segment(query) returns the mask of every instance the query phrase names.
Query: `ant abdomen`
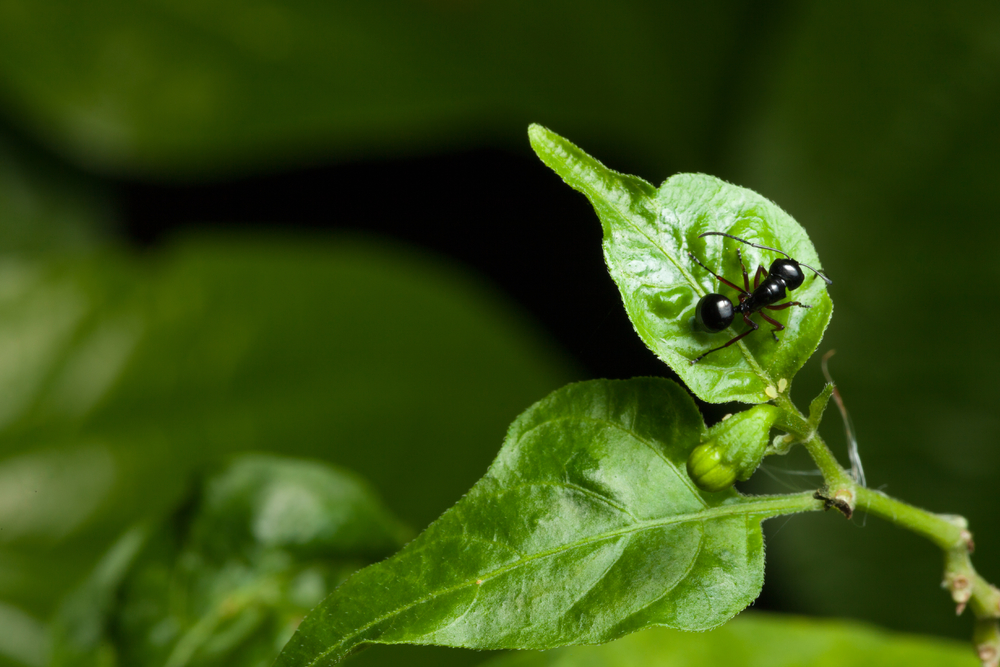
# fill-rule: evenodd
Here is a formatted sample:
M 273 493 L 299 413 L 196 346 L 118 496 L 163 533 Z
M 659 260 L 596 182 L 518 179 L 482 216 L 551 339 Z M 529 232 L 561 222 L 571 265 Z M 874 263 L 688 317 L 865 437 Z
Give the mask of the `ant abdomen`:
M 732 301 L 723 295 L 714 293 L 710 293 L 700 299 L 695 310 L 695 319 L 697 324 L 701 329 L 713 333 L 721 331 L 730 326 L 734 319 L 735 313 Z

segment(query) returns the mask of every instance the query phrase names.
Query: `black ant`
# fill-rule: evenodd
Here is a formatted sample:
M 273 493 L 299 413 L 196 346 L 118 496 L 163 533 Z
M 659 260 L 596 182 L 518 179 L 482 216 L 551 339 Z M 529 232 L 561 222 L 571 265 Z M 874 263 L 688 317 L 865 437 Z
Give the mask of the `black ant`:
M 807 308 L 812 307 L 795 301 L 774 305 L 786 296 L 786 292 L 799 288 L 805 279 L 801 266 L 807 267 L 828 284 L 832 284 L 831 280 L 814 268 L 796 261 L 783 251 L 773 248 L 752 243 L 733 235 L 721 232 L 705 232 L 698 237 L 717 235 L 730 238 L 752 247 L 782 254 L 788 259 L 777 258 L 773 261 L 769 271 L 759 264 L 755 276 L 751 293 L 748 274 L 739 249 L 737 255 L 741 265 L 744 285 L 742 289 L 709 269 L 689 250 L 688 255 L 718 280 L 739 292 L 739 304 L 735 306 L 727 296 L 715 293 L 708 294 L 701 298 L 696 306 L 695 317 L 698 326 L 712 333 L 718 332 L 730 326 L 737 313 L 741 313 L 744 320 L 751 328 L 737 335 L 723 345 L 712 349 L 691 361 L 692 366 L 709 354 L 731 345 L 760 327 L 749 316 L 759 312 L 762 318 L 774 326 L 771 333 L 777 343 L 778 338 L 775 332 L 783 330 L 785 326 L 762 312 L 763 309 L 782 310 L 792 306 Z

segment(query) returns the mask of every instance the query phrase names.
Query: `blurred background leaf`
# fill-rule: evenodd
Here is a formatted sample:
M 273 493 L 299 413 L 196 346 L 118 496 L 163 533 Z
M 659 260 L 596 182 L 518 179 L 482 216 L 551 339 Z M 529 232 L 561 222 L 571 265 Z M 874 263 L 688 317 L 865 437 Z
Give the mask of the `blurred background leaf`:
M 1000 467 L 999 350 L 988 334 L 1000 326 L 1000 313 L 989 305 L 1000 271 L 993 249 L 1000 177 L 1000 6 L 984 1 L 955 4 L 773 3 L 484 3 L 477 0 L 411 0 L 401 3 L 92 3 L 0 1 L 0 603 L 0 624 L 37 639 L 58 600 L 137 517 L 167 510 L 182 498 L 195 471 L 227 454 L 249 448 L 316 457 L 354 468 L 373 482 L 393 511 L 418 530 L 465 491 L 487 466 L 515 414 L 568 379 L 669 374 L 635 336 L 601 260 L 599 224 L 586 202 L 532 157 L 524 133 L 529 121 L 545 124 L 615 168 L 657 184 L 674 172 L 705 172 L 756 190 L 785 208 L 807 229 L 832 279 L 835 313 L 822 347 L 840 350 L 831 367 L 854 417 L 870 483 L 929 509 L 966 514 L 976 532 L 977 568 L 1000 581 L 1000 509 L 992 491 Z M 890 627 L 966 638 L 969 630 L 939 590 L 940 556 L 929 544 L 877 522 L 817 515 L 769 524 L 769 559 L 762 608 L 866 619 Z M 803 406 L 823 385 L 816 359 L 798 376 L 795 399 Z M 0 658 L 31 665 L 42 639 L 0 647 Z M 774 471 L 783 484 L 806 489 L 810 482 Z M 840 424 L 828 419 L 828 439 L 840 443 Z M 751 490 L 782 488 L 758 475 Z M 733 409 L 702 406 L 710 421 Z
M 0 60 L 8 96 L 22 123 L 56 149 L 87 165 L 111 171 L 180 177 L 246 171 L 308 160 L 386 155 L 464 147 L 497 140 L 519 146 L 529 119 L 540 113 L 565 119 L 563 133 L 599 125 L 608 128 L 608 143 L 623 141 L 650 154 L 677 156 L 700 152 L 699 141 L 711 140 L 714 105 L 731 59 L 749 39 L 740 26 L 752 3 L 701 3 L 683 8 L 655 3 L 626 2 L 612 8 L 600 1 L 487 3 L 476 0 L 424 0 L 324 3 L 308 2 L 129 2 L 106 0 L 84 7 L 70 2 L 14 0 L 0 4 Z M 672 129 L 685 127 L 681 142 Z
M 664 628 L 649 629 L 602 646 L 576 646 L 541 652 L 533 651 L 518 652 L 483 663 L 485 667 L 623 667 L 640 664 L 650 667 L 698 667 L 710 665 L 726 665 L 730 667 L 798 667 L 802 665 L 852 667 L 917 667 L 922 665 L 937 667 L 975 667 L 979 663 L 968 646 L 958 642 L 885 632 L 857 623 L 755 613 L 748 613 L 709 633 L 685 633 Z
M 347 472 L 318 462 L 274 456 L 242 455 L 202 482 L 174 515 L 154 526 L 144 521 L 125 532 L 78 589 L 68 596 L 55 617 L 51 665 L 211 665 L 216 663 L 268 666 L 307 612 L 360 567 L 391 554 L 403 544 L 406 533 L 363 480 Z
M 0 386 L 3 397 L 0 474 L 1 598 L 42 618 L 124 527 L 144 516 L 166 513 L 184 496 L 191 473 L 233 451 L 258 450 L 319 457 L 349 465 L 377 483 L 393 508 L 412 526 L 424 526 L 471 486 L 494 457 L 511 415 L 572 377 L 568 364 L 491 293 L 460 273 L 408 251 L 357 240 L 314 239 L 311 243 L 279 239 L 191 241 L 142 258 L 111 251 L 80 259 L 10 264 L 0 311 L 0 335 L 6 360 Z
M 30 142 L 0 127 L 0 256 L 37 256 L 44 253 L 88 251 L 109 240 L 119 222 L 119 212 L 109 185 L 97 177 L 84 173 L 33 147 Z

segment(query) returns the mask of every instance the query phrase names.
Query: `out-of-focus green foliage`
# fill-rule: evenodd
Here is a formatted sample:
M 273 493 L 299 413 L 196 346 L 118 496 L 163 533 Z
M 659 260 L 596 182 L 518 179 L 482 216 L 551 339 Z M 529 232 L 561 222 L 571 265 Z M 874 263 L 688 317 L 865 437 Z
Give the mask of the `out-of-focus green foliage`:
M 52 157 L 44 155 L 7 135 L 0 128 L 0 257 L 21 256 L 36 257 L 45 252 L 68 252 L 89 250 L 108 239 L 118 218 L 109 187 L 96 178 L 85 176 Z
M 543 652 L 520 652 L 484 663 L 484 667 L 631 667 L 637 665 L 648 667 L 705 667 L 723 665 L 730 667 L 871 667 L 977 667 L 979 663 L 966 643 L 888 633 L 855 623 L 755 614 L 742 615 L 722 628 L 703 634 L 685 633 L 663 629 L 649 629 L 608 645 L 571 647 Z
M 662 130 L 641 140 L 677 157 L 697 151 L 699 139 L 709 140 L 717 80 L 726 75 L 727 56 L 741 40 L 740 20 L 752 3 L 700 3 L 680 9 L 656 3 L 628 2 L 611 7 L 597 0 L 497 3 L 457 0 L 361 1 L 318 3 L 305 0 L 248 3 L 103 0 L 86 6 L 55 0 L 11 0 L 0 5 L 0 73 L 20 121 L 83 162 L 105 168 L 185 175 L 233 171 L 324 156 L 363 156 L 463 145 L 505 135 L 513 145 L 532 116 L 559 116 L 562 131 L 599 124 L 622 129 L 610 135 L 638 147 L 641 138 L 624 129 L 635 124 Z M 686 134 L 679 140 L 669 125 L 684 125 Z
M 128 531 L 100 562 L 94 572 L 62 606 L 56 620 L 51 666 L 118 665 L 269 665 L 304 615 L 359 566 L 388 554 L 400 546 L 403 531 L 365 484 L 344 472 L 321 463 L 268 456 L 243 456 L 206 482 L 173 518 L 154 530 L 142 525 Z
M 227 239 L 191 241 L 142 259 L 114 253 L 52 261 L 8 261 L 3 264 L 0 297 L 0 446 L 4 455 L 0 463 L 0 599 L 43 618 L 125 527 L 146 515 L 167 512 L 184 495 L 191 473 L 231 451 L 264 450 L 325 458 L 357 469 L 383 489 L 390 505 L 413 526 L 425 525 L 474 482 L 495 453 L 511 415 L 569 378 L 567 366 L 487 290 L 412 252 L 347 239 L 301 242 L 276 239 L 254 241 Z

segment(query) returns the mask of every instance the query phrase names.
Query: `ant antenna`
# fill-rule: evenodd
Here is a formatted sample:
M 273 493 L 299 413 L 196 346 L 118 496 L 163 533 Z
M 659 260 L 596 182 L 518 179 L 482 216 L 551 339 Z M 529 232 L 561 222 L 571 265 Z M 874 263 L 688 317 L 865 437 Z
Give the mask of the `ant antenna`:
M 782 254 L 787 258 L 811 270 L 818 276 L 824 280 L 828 285 L 832 285 L 832 280 L 816 269 L 808 265 L 795 260 L 787 253 L 781 250 L 767 246 L 756 244 L 730 234 L 721 232 L 710 231 L 700 234 L 698 238 L 702 238 L 711 235 L 717 235 L 730 238 L 755 248 L 772 251 Z
M 828 370 L 828 359 L 835 354 L 835 350 L 831 349 L 823 355 L 821 363 L 823 373 L 827 381 L 834 386 L 833 395 L 843 419 L 848 447 L 848 453 L 851 464 L 851 474 L 855 481 L 863 487 L 867 485 L 859 453 L 857 440 L 855 435 L 853 423 L 837 388 Z
M 827 285 L 832 285 L 832 280 L 816 269 L 808 265 L 803 263 L 796 260 L 792 260 L 803 266 L 807 267 L 814 272 L 818 276 L 825 281 Z

